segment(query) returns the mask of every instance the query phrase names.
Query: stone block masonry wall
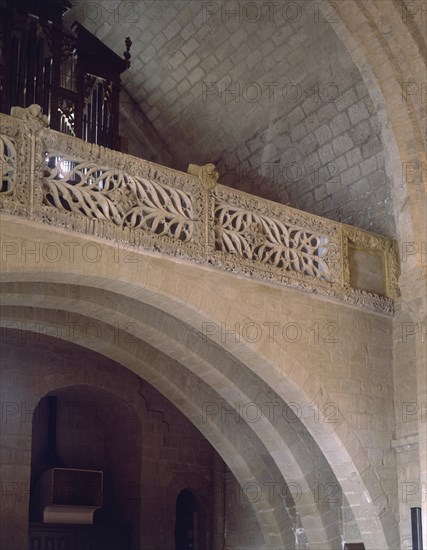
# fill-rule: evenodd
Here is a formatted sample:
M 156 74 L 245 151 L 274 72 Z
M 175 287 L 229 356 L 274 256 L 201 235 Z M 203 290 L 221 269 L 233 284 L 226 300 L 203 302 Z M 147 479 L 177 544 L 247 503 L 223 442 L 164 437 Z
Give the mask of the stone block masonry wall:
M 338 68 L 345 74 L 338 60 L 333 64 L 337 71 L 336 79 L 337 101 L 326 104 L 320 99 L 294 106 L 289 116 L 299 121 L 294 129 L 281 119 L 274 122 L 266 129 L 256 132 L 245 144 L 224 157 L 220 164 L 225 172 L 224 182 L 231 186 L 248 185 L 245 190 L 258 195 L 265 195 L 267 188 L 275 200 L 303 210 L 361 227 L 392 235 L 395 229 L 390 223 L 391 199 L 384 163 L 379 125 L 365 87 L 356 73 L 348 79 L 342 78 Z M 239 159 L 240 176 L 235 178 L 235 162 Z M 278 147 L 270 136 L 275 136 L 280 144 Z
M 423 466 L 425 462 L 420 451 L 423 436 L 425 439 L 427 415 L 427 403 L 425 390 L 426 368 L 426 351 L 427 327 L 424 304 L 426 299 L 425 286 L 414 270 L 405 269 L 401 282 L 404 295 L 412 295 L 410 300 L 399 300 L 393 323 L 393 355 L 394 393 L 396 428 L 395 437 L 392 443 L 396 456 L 398 477 L 399 509 L 401 521 L 401 549 L 406 550 L 412 549 L 412 536 L 410 518 L 410 507 L 421 507 L 427 497 L 427 488 Z
M 176 383 L 200 413 L 194 412 L 194 422 L 201 421 L 200 384 L 193 387 L 184 372 L 193 371 L 227 401 L 228 408 L 237 407 L 236 402 L 258 402 L 263 413 L 259 422 L 245 424 L 244 429 L 256 434 L 244 447 L 239 438 L 243 430 L 235 430 L 236 462 L 251 453 L 254 473 L 264 472 L 253 450 L 269 457 L 267 473 L 278 461 L 285 477 L 294 464 L 284 447 L 292 448 L 292 431 L 286 429 L 287 416 L 277 423 L 277 413 L 290 401 L 301 423 L 301 443 L 309 431 L 316 444 L 304 460 L 295 456 L 301 471 L 293 471 L 292 476 L 308 485 L 307 491 L 315 501 L 308 519 L 325 522 L 333 516 L 326 511 L 321 521 L 318 514 L 330 492 L 326 483 L 334 479 L 326 472 L 324 477 L 318 465 L 323 462 L 333 472 L 349 502 L 362 538 L 373 548 L 387 548 L 385 540 L 378 545 L 380 532 L 375 524 L 383 521 L 392 537 L 390 549 L 397 540 L 396 518 L 399 506 L 395 458 L 391 444 L 395 430 L 393 404 L 392 345 L 392 319 L 294 290 L 266 284 L 179 260 L 145 253 L 136 253 L 136 263 L 114 263 L 114 275 L 110 274 L 114 247 L 105 241 L 98 263 L 79 262 L 70 278 L 68 264 L 50 263 L 41 258 L 34 266 L 35 257 L 30 257 L 24 265 L 19 257 L 12 256 L 8 261 L 4 291 L 7 303 L 19 306 L 11 319 L 43 316 L 47 321 L 49 311 L 37 308 L 47 305 L 62 318 L 66 308 L 83 310 L 88 317 L 105 319 L 110 323 L 128 321 L 139 327 L 143 318 L 142 339 L 154 333 L 152 345 L 167 350 L 178 366 L 157 376 L 158 363 L 152 363 L 157 373 L 152 383 L 163 384 L 166 395 L 169 384 Z M 8 220 L 5 235 L 16 240 L 30 235 L 28 223 Z M 68 235 L 52 228 L 38 227 L 38 241 L 69 239 Z M 40 280 L 47 273 L 49 282 L 37 284 L 15 283 L 17 272 L 23 280 L 34 272 Z M 276 401 L 276 422 L 266 416 L 265 402 Z M 216 423 L 215 434 L 222 434 L 227 427 L 218 416 L 209 418 Z M 120 355 L 127 366 L 136 369 L 126 347 Z M 104 353 L 116 353 L 113 349 L 121 343 L 108 342 Z M 99 281 L 102 276 L 102 290 L 90 286 L 90 281 Z M 263 384 L 272 389 L 276 396 L 262 392 Z M 154 312 L 144 313 L 145 299 Z M 83 237 L 75 233 L 72 239 L 79 243 Z M 264 383 L 251 384 L 252 375 Z M 30 297 L 35 310 L 27 311 Z M 307 515 L 305 510 L 300 514 L 303 525 Z M 206 336 L 206 342 L 201 338 L 194 340 L 198 333 Z M 231 467 L 235 468 L 234 458 L 228 457 Z M 228 353 L 235 357 L 236 365 L 231 362 Z M 176 319 L 167 321 L 165 312 Z M 81 289 L 71 287 L 81 281 Z M 219 437 L 215 444 L 224 445 Z M 52 283 L 56 278 L 64 284 Z
M 64 466 L 101 469 L 105 472 L 105 496 L 111 508 L 109 521 L 132 521 L 134 526 L 133 549 L 144 550 L 174 549 L 175 509 L 176 497 L 183 488 L 190 488 L 196 492 L 200 505 L 199 518 L 203 542 L 200 549 L 209 550 L 212 527 L 212 464 L 214 449 L 181 413 L 151 386 L 111 361 L 96 354 L 46 336 L 2 329 L 1 398 L 1 491 L 2 549 L 21 550 L 27 547 L 31 455 L 35 478 L 49 466 L 46 462 L 46 416 L 36 403 L 49 391 L 58 396 L 57 454 Z M 240 510 L 240 520 L 255 529 L 252 509 Z M 236 545 L 229 548 L 239 548 L 239 537 L 246 537 L 238 528 L 230 527 L 228 532 Z
M 106 2 L 98 2 L 96 10 L 87 10 L 82 3 L 76 5 L 70 16 L 81 20 L 95 34 L 113 48 L 128 33 L 138 37 L 132 51 L 132 67 L 123 76 L 125 88 L 166 143 L 173 157 L 173 167 L 185 170 L 190 162 L 218 164 L 222 183 L 304 210 L 390 236 L 395 235 L 389 181 L 385 171 L 381 129 L 373 102 L 358 70 L 331 27 L 337 16 L 332 9 L 319 13 L 319 2 L 302 0 L 281 3 L 267 2 L 252 3 L 223 1 L 203 2 L 196 0 L 170 2 L 145 0 L 133 4 L 133 11 L 117 10 L 113 13 Z M 121 132 L 138 141 L 137 133 L 125 123 Z M 136 109 L 129 104 L 129 110 L 144 127 Z M 160 156 L 164 147 L 157 145 Z M 143 144 L 140 150 L 150 153 Z
M 135 37 L 131 70 L 125 84 L 159 134 L 167 137 L 176 157 L 176 166 L 186 168 L 187 162 L 219 161 L 221 175 L 243 188 L 344 219 L 387 234 L 395 234 L 389 198 L 393 196 L 397 237 L 421 253 L 425 233 L 424 192 L 425 153 L 422 148 L 425 119 L 425 1 L 397 2 L 340 0 L 327 13 L 315 11 L 323 2 L 284 2 L 285 18 L 281 10 L 271 26 L 268 15 L 252 23 L 244 2 L 227 2 L 229 7 L 237 6 L 237 15 L 224 15 L 221 11 L 226 2 L 170 1 L 111 2 L 75 2 L 71 20 L 76 18 L 115 49 L 127 34 Z M 347 421 L 336 430 L 345 450 L 327 447 L 334 441 L 323 436 L 320 422 L 312 428 L 342 483 L 362 472 L 366 489 L 380 513 L 382 532 L 375 531 L 375 516 L 360 491 L 347 491 L 351 504 L 343 509 L 344 539 L 359 541 L 359 527 L 370 548 L 410 548 L 409 506 L 422 506 L 425 513 L 426 447 L 425 433 L 426 349 L 421 330 L 425 319 L 425 274 L 411 266 L 402 277 L 403 300 L 398 302 L 394 322 L 374 316 L 365 316 L 347 307 L 337 308 L 312 296 L 305 300 L 304 330 L 316 323 L 319 331 L 339 318 L 339 332 L 346 340 L 332 352 L 323 346 L 295 345 L 290 355 L 287 346 L 265 341 L 258 346 L 246 341 L 247 353 L 235 347 L 234 352 L 285 396 L 293 395 L 287 381 L 291 380 L 317 403 L 322 397 L 320 390 L 326 390 Z M 252 307 L 241 293 L 242 281 L 229 286 L 227 276 L 202 273 L 196 267 L 194 279 L 180 264 L 176 273 L 169 264 L 164 270 L 156 266 L 147 278 L 144 269 L 127 272 L 79 268 L 79 282 L 86 284 L 103 272 L 109 283 L 146 282 L 154 296 L 171 297 L 172 304 L 188 305 L 187 321 L 195 311 L 230 328 L 252 321 L 271 321 L 273 312 L 282 324 L 296 320 L 303 300 L 286 290 L 257 292 L 259 301 Z M 2 451 L 6 457 L 4 472 L 11 463 L 17 472 L 29 449 L 15 445 Z M 271 86 L 262 86 L 263 82 L 279 82 L 279 93 L 286 86 L 285 100 L 272 106 L 269 101 Z M 400 540 L 393 534 L 393 543 L 378 545 L 378 534 L 396 532 L 396 522 L 400 529 Z M 335 171 L 339 162 L 339 180 L 320 180 L 320 170 Z M 298 6 L 311 11 L 309 21 L 299 27 Z M 51 275 L 55 265 L 32 266 L 33 272 L 43 279 L 43 269 Z M 327 101 L 335 90 L 327 85 L 337 81 L 342 88 L 337 101 Z M 390 193 L 384 177 L 384 156 L 394 192 Z M 302 180 L 293 176 L 294 158 L 304 174 Z M 413 331 L 402 341 L 404 322 L 412 324 Z M 141 152 L 147 148 L 146 134 L 138 137 Z M 362 71 L 368 92 L 346 51 Z M 274 368 L 283 372 L 283 386 L 273 375 Z M 396 517 L 381 511 L 388 500 Z M 383 139 L 378 132 L 377 106 L 381 117 Z M 20 305 L 25 305 L 32 292 L 31 284 Z M 202 5 L 210 4 L 211 14 L 203 16 Z M 205 94 L 203 103 L 203 81 L 213 85 Z M 20 535 L 15 515 L 9 524 Z M 322 166 L 305 165 L 312 156 Z M 219 328 L 218 347 L 226 347 Z M 352 461 L 350 467 L 343 457 L 348 450 Z M 19 265 L 10 280 L 26 269 Z M 384 199 L 385 207 L 378 210 L 376 201 Z M 384 490 L 376 499 L 379 479 Z M 298 366 L 292 369 L 292 357 L 298 357 Z M 316 332 L 322 341 L 330 333 Z M 134 137 L 133 126 L 128 128 L 128 136 Z M 335 25 L 334 8 L 340 12 Z M 401 100 L 406 90 L 410 101 Z M 285 173 L 291 177 L 281 186 Z M 261 84 L 261 99 L 255 97 Z M 327 409 L 333 420 L 335 409 Z M 408 167 L 410 177 L 401 174 Z
M 224 495 L 225 499 L 224 506 L 225 517 L 224 546 L 225 550 L 265 550 L 265 543 L 262 534 L 257 528 L 256 518 L 250 504 L 248 497 L 239 485 L 231 472 L 227 468 L 224 474 Z
M 151 123 L 125 89 L 121 92 L 120 99 L 120 116 L 122 132 L 121 133 L 121 152 L 146 159 L 167 166 L 173 165 L 173 159 L 166 144 L 160 137 Z
M 103 471 L 103 506 L 95 515 L 96 523 L 127 524 L 132 526 L 133 548 L 138 548 L 140 539 L 141 489 L 141 426 L 135 410 L 128 402 L 114 394 L 98 388 L 82 385 L 62 388 L 55 391 L 57 412 L 56 431 L 56 458 L 53 463 L 49 453 L 47 433 L 48 427 L 48 407 L 47 398 L 43 398 L 36 407 L 32 420 L 31 477 L 30 521 L 41 522 L 42 518 L 40 498 L 43 494 L 38 482 L 43 472 L 52 467 L 78 468 Z M 78 496 L 84 495 L 85 489 L 76 484 L 63 487 L 62 492 Z M 85 364 L 86 360 L 75 357 L 78 362 Z M 30 404 L 24 401 L 24 406 L 30 408 Z M 31 340 L 32 335 L 28 333 L 27 337 Z M 31 414 L 27 418 L 31 424 Z M 38 369 L 37 363 L 33 368 Z

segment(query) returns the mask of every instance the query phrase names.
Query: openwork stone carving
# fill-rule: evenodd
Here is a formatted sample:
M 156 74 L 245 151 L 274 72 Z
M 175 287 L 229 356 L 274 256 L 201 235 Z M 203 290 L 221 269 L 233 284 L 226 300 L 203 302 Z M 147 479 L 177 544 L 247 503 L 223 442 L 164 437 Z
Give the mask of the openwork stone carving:
M 0 155 L 2 182 L 0 190 L 0 209 L 3 213 L 20 216 L 39 222 L 116 242 L 137 249 L 150 250 L 247 276 L 257 280 L 283 285 L 384 313 L 393 314 L 393 301 L 398 295 L 399 264 L 396 241 L 300 211 L 229 188 L 218 183 L 218 175 L 213 164 L 204 166 L 190 165 L 187 174 L 83 141 L 47 128 L 45 119 L 36 105 L 26 109 L 14 109 L 14 116 L 1 115 Z M 354 277 L 355 248 L 380 259 L 380 270 L 375 271 L 375 276 L 384 277 L 380 295 Z
M 300 227 L 291 225 L 244 209 L 233 207 L 227 204 L 217 203 L 215 210 L 216 232 L 216 250 L 236 255 L 246 259 L 271 265 L 284 270 L 299 273 L 320 279 L 329 280 L 331 275 L 328 263 L 328 240 L 326 236 L 305 230 Z
M 0 141 L 0 168 L 1 172 L 0 195 L 0 209 L 5 212 L 18 215 L 31 216 L 33 166 L 32 162 L 34 142 L 31 131 L 26 122 L 7 115 L 0 115 L 0 126 L 1 130 Z
M 276 281 L 287 285 L 310 286 L 322 287 L 331 293 L 332 284 L 339 290 L 342 280 L 342 261 L 341 226 L 337 223 L 231 189 L 219 184 L 215 189 L 214 225 L 215 243 L 213 254 L 215 264 L 224 269 L 250 275 L 256 278 L 268 281 Z
M 7 194 L 12 194 L 15 182 L 16 164 L 16 150 L 14 141 L 6 135 L 0 134 L 0 160 L 1 180 L 0 193 Z
M 183 191 L 142 178 L 133 177 L 119 170 L 106 167 L 101 167 L 90 162 L 80 162 L 64 157 L 49 157 L 44 184 L 44 204 L 63 210 L 76 213 L 92 219 L 109 221 L 120 227 L 145 230 L 160 236 L 167 236 L 183 242 L 191 241 L 193 232 L 193 208 L 191 196 Z

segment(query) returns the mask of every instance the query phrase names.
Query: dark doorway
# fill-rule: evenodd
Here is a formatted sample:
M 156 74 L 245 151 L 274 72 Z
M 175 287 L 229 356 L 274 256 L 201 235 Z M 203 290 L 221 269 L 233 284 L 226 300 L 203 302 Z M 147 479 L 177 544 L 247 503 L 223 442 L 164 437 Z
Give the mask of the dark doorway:
M 76 385 L 60 388 L 41 399 L 34 412 L 32 426 L 31 481 L 29 513 L 29 549 L 66 548 L 70 550 L 138 550 L 140 546 L 140 480 L 142 440 L 140 423 L 135 411 L 127 402 L 103 389 L 86 385 Z M 44 515 L 50 506 L 55 513 L 55 506 L 68 506 L 95 506 L 92 522 L 87 522 L 88 517 L 76 521 L 63 516 L 59 519 Z
M 184 489 L 179 494 L 176 501 L 176 513 L 175 536 L 175 550 L 199 550 L 198 539 L 198 511 L 196 498 L 190 490 Z

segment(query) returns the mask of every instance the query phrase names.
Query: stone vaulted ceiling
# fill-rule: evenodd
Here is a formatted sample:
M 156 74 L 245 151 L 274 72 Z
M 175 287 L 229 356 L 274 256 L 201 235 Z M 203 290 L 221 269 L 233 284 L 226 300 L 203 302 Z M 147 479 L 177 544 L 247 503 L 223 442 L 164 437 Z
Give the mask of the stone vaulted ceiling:
M 395 232 L 390 184 L 385 171 L 382 139 L 379 121 L 363 78 L 328 21 L 337 16 L 331 11 L 319 11 L 319 3 L 310 0 L 286 1 L 247 1 L 155 0 L 86 2 L 73 0 L 74 8 L 67 14 L 68 22 L 77 20 L 120 55 L 124 50 L 124 37 L 132 38 L 131 67 L 123 76 L 122 120 L 121 133 L 128 139 L 128 152 L 183 170 L 191 163 L 216 162 L 221 183 L 307 211 L 393 237 Z

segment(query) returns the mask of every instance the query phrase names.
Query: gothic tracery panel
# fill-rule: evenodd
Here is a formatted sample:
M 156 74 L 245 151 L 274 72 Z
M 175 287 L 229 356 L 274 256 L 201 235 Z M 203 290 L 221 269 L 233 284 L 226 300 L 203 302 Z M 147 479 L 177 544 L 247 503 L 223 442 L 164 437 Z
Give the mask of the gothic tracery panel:
M 239 256 L 245 259 L 266 264 L 288 271 L 297 272 L 320 279 L 327 280 L 331 277 L 328 262 L 328 237 L 319 233 L 315 233 L 304 229 L 251 211 L 217 202 L 215 210 L 216 232 L 216 250 Z
M 16 150 L 14 140 L 7 136 L 0 133 L 0 155 L 1 177 L 1 181 L 0 192 L 2 193 L 9 194 L 13 192 L 15 182 L 16 160 Z
M 49 157 L 44 182 L 44 204 L 58 209 L 76 213 L 91 219 L 108 221 L 120 227 L 144 230 L 159 236 L 166 236 L 184 242 L 190 241 L 193 234 L 193 204 L 192 197 L 183 191 L 143 178 L 134 177 L 119 170 L 97 165 L 91 162 L 77 161 L 64 157 Z

